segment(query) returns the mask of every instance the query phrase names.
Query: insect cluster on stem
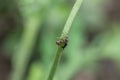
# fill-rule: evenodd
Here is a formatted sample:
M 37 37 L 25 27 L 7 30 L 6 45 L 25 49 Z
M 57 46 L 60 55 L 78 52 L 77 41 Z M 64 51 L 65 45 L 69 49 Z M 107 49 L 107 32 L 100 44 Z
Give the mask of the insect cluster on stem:
M 67 46 L 68 42 L 68 36 L 67 36 L 63 38 L 59 38 L 56 42 L 57 45 L 62 47 L 63 49 Z

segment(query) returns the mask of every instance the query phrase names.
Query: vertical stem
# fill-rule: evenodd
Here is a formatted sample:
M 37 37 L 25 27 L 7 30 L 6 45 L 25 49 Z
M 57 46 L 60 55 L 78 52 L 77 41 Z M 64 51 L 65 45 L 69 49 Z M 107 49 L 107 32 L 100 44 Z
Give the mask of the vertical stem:
M 76 1 L 73 7 L 67 20 L 62 33 L 61 38 L 66 37 L 68 34 L 74 19 L 83 1 L 84 0 L 76 0 Z
M 40 25 L 39 20 L 37 21 L 32 18 L 31 19 L 30 18 L 26 24 L 25 29 L 25 30 L 22 37 L 21 43 L 19 48 L 20 49 L 16 51 L 15 54 L 13 61 L 14 65 L 13 68 L 13 72 L 11 76 L 11 80 L 23 80 L 23 78 L 25 74 L 26 68 L 30 59 L 32 50 L 34 46 L 38 32 L 40 27 L 39 28 Z
M 52 80 L 54 75 L 56 71 L 57 66 L 60 59 L 61 53 L 62 50 L 63 52 L 63 48 L 59 47 L 58 48 L 53 64 L 55 66 L 52 66 L 48 80 Z
M 65 40 L 65 38 L 66 38 L 68 34 L 74 19 L 81 5 L 83 0 L 76 0 L 75 4 L 74 5 L 68 18 L 65 25 L 62 33 L 60 39 Z M 53 63 L 52 67 L 50 71 L 50 73 L 48 77 L 48 80 L 53 80 L 57 67 L 57 66 L 59 62 L 59 60 L 63 51 L 63 49 L 61 45 L 58 45 L 58 49 Z M 63 44 L 63 43 L 62 42 L 62 44 Z

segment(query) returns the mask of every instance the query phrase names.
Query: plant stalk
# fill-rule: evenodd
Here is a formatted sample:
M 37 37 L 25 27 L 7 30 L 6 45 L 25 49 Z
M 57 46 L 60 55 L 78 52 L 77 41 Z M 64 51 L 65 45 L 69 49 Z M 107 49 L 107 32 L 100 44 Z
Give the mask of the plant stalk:
M 73 7 L 67 20 L 62 33 L 59 40 L 61 40 L 65 41 L 67 36 L 68 36 L 68 34 L 70 30 L 71 26 L 76 15 L 83 1 L 84 0 L 76 0 L 76 1 Z M 48 80 L 53 80 L 57 67 L 58 64 L 62 53 L 64 49 L 63 46 L 62 47 L 63 43 L 65 46 L 66 42 L 64 42 L 59 45 L 58 46 L 57 52 L 55 58 L 51 69 L 48 77 Z M 62 45 L 61 45 L 61 44 L 62 44 Z
M 22 37 L 21 43 L 19 47 L 19 51 L 18 49 L 15 53 L 15 55 L 13 59 L 14 66 L 12 67 L 14 67 L 13 70 L 11 77 L 11 79 L 9 80 L 23 80 L 27 66 L 29 61 L 32 54 L 31 55 L 32 51 L 32 50 L 35 44 L 35 42 L 37 38 L 36 38 L 40 28 L 39 26 L 40 24 L 38 21 L 40 20 L 36 21 L 32 19 L 34 18 L 31 19 L 30 18 L 26 24 L 25 30 Z

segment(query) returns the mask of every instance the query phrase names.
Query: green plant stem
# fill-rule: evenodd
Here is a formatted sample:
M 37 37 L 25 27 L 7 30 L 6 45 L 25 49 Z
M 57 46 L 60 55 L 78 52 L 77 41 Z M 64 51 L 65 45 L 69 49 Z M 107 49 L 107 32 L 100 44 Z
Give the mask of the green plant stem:
M 57 51 L 53 65 L 54 65 L 51 69 L 50 74 L 48 80 L 52 80 L 54 75 L 56 71 L 57 66 L 60 59 L 61 53 L 62 50 L 63 52 L 63 48 L 59 47 L 58 47 Z
M 65 39 L 68 35 L 70 29 L 74 19 L 81 5 L 83 0 L 76 0 L 75 4 L 74 5 L 68 18 L 65 25 L 62 33 L 60 37 L 60 39 L 66 40 Z M 59 60 L 64 49 L 63 49 L 61 45 L 58 45 L 58 47 L 56 55 L 51 69 L 48 77 L 48 80 L 53 80 L 57 67 L 57 66 L 59 62 Z
M 14 59 L 13 57 L 13 61 L 14 65 L 13 63 L 14 67 L 13 65 L 13 71 L 11 77 L 11 79 L 9 80 L 23 80 L 23 78 L 25 74 L 26 68 L 30 59 L 31 55 L 35 42 L 37 38 L 37 35 L 39 31 L 40 27 L 40 22 L 42 21 L 38 20 L 36 22 L 36 17 L 35 19 L 33 18 L 32 18 L 28 20 L 27 19 L 25 30 L 22 37 L 21 43 L 19 47 L 19 51 L 18 49 L 15 53 Z
M 83 1 L 84 0 L 76 0 L 75 4 L 74 5 L 68 18 L 64 27 L 61 37 L 62 38 L 66 37 L 68 34 L 74 19 Z

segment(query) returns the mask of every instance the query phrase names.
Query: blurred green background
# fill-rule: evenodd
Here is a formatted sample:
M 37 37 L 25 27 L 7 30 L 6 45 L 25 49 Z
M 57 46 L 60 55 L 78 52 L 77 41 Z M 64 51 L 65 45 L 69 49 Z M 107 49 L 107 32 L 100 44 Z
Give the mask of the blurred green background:
M 60 35 L 69 14 L 76 0 L 0 0 L 0 80 L 46 80 L 48 76 L 56 52 L 57 46 L 55 42 Z M 61 58 L 54 80 L 120 80 L 119 68 L 120 52 L 120 14 L 120 0 L 83 0 L 83 3 L 73 23 L 69 36 L 69 42 L 61 57 Z

